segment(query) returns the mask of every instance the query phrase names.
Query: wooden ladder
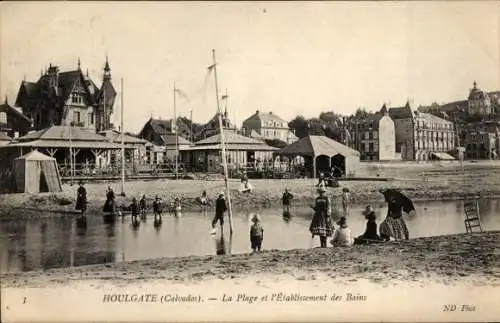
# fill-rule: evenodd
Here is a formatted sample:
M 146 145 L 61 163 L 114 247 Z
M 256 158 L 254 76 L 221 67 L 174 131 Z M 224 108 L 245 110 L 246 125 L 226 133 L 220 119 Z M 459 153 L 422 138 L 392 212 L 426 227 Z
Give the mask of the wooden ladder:
M 477 199 L 472 201 L 465 201 L 464 204 L 464 209 L 466 218 L 464 222 L 467 234 L 468 233 L 472 233 L 474 229 L 474 228 L 478 228 L 479 232 L 483 232 L 481 225 L 479 214 L 479 207 Z

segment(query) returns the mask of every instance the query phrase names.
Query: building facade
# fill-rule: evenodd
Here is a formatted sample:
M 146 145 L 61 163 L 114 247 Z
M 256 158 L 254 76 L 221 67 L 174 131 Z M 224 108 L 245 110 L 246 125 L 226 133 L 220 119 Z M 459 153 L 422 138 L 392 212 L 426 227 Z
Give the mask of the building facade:
M 489 121 L 485 122 L 481 122 L 470 124 L 467 129 L 464 141 L 465 151 L 464 157 L 467 159 L 497 159 L 500 151 L 500 122 L 496 121 Z
M 7 97 L 2 105 L 0 105 L 0 132 L 11 138 L 15 138 L 26 135 L 31 129 L 32 125 L 32 120 L 31 120 L 23 114 L 20 108 L 13 107 L 8 104 Z
M 448 153 L 455 149 L 456 133 L 452 122 L 428 113 L 421 112 L 413 110 L 408 101 L 404 107 L 390 108 L 389 113 L 394 122 L 396 137 L 396 153 L 401 155 L 401 160 L 421 160 L 444 159 L 453 159 Z
M 477 82 L 473 81 L 473 86 L 469 91 L 467 99 L 450 102 L 443 104 L 433 104 L 430 106 L 418 108 L 420 112 L 433 113 L 434 115 L 445 114 L 452 118 L 456 113 L 480 116 L 487 116 L 500 113 L 500 91 L 494 91 L 488 92 L 478 87 Z
M 111 71 L 109 63 L 106 57 L 101 87 L 97 87 L 93 80 L 87 74 L 83 75 L 79 60 L 77 70 L 60 72 L 58 67 L 50 65 L 48 69 L 42 74 L 37 82 L 22 81 L 16 100 L 16 106 L 22 107 L 22 113 L 33 121 L 34 130 L 40 130 L 55 125 L 72 125 L 94 130 L 98 132 L 113 128 L 111 121 L 115 99 L 117 94 L 111 81 Z
M 138 137 L 142 138 L 158 146 L 164 146 L 165 144 L 163 136 L 175 136 L 176 131 L 179 135 L 179 136 L 187 140 L 189 140 L 192 136 L 192 134 L 189 126 L 179 118 L 177 120 L 177 128 L 173 119 L 164 120 L 160 119 L 154 119 L 151 117 L 145 124 L 139 134 Z
M 360 160 L 369 161 L 377 161 L 392 160 L 396 159 L 396 155 L 395 146 L 396 142 L 395 131 L 395 126 L 393 121 L 389 115 L 385 104 L 380 111 L 376 113 L 372 113 L 362 119 L 354 119 L 347 121 L 347 125 L 351 139 L 350 138 L 351 147 L 360 152 Z
M 288 127 L 288 123 L 284 120 L 271 112 L 261 112 L 258 110 L 251 116 L 242 122 L 242 135 L 251 136 L 253 131 L 261 138 L 270 140 L 275 139 L 280 140 L 288 144 L 292 143 L 298 139 L 293 133 L 291 129 Z

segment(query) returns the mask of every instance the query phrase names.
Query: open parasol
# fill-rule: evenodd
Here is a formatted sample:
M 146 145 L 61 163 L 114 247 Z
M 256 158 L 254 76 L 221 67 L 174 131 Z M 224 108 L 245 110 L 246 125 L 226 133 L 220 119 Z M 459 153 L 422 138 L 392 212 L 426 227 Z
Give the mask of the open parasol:
M 396 189 L 381 189 L 380 191 L 384 196 L 387 203 L 393 203 L 401 207 L 403 211 L 409 214 L 414 215 L 415 213 L 415 208 L 413 203 L 410 198 L 409 198 L 398 190 Z

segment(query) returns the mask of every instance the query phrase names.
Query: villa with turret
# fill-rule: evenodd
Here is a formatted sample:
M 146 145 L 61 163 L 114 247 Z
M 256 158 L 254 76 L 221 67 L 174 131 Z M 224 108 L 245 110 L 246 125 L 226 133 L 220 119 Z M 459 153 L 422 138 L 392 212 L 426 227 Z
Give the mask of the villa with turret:
M 102 82 L 99 88 L 87 73 L 82 73 L 79 59 L 76 70 L 60 71 L 58 66 L 50 65 L 36 82 L 22 81 L 16 100 L 15 105 L 21 108 L 24 115 L 32 120 L 34 130 L 40 130 L 52 126 L 62 126 L 71 125 L 93 130 L 97 132 L 101 132 L 112 128 L 111 117 L 117 93 L 111 81 L 111 68 L 106 57 Z

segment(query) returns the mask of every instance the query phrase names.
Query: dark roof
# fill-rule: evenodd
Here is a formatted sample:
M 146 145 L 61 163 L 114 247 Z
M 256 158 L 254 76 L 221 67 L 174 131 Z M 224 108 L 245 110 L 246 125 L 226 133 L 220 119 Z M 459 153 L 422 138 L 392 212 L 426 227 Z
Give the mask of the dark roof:
M 51 127 L 30 133 L 24 136 L 17 139 L 19 142 L 23 142 L 42 139 L 43 140 L 62 140 L 67 141 L 71 138 L 72 141 L 108 141 L 105 137 L 97 134 L 91 130 L 84 129 L 79 127 L 71 127 L 71 135 L 69 126 L 51 126 Z
M 409 104 L 408 103 L 403 107 L 397 107 L 389 108 L 388 112 L 389 112 L 390 117 L 393 119 L 406 119 L 411 118 L 413 117 L 413 113 Z
M 107 131 L 100 132 L 99 135 L 101 135 L 108 139 L 109 141 L 117 143 L 121 143 L 121 134 L 119 131 L 115 130 L 105 130 Z M 146 140 L 138 138 L 134 136 L 129 135 L 125 133 L 124 134 L 124 143 L 129 144 L 146 144 Z
M 7 103 L 2 103 L 4 104 L 0 104 L 0 111 L 3 111 L 7 113 L 11 113 L 15 115 L 19 118 L 29 124 L 32 124 L 32 120 L 23 114 L 15 108 L 11 106 Z
M 0 132 L 0 141 L 10 141 L 13 139 L 7 135 L 3 132 Z
M 282 149 L 277 153 L 280 155 L 295 155 L 310 156 L 314 157 L 322 155 L 330 156 L 331 157 L 340 154 L 344 156 L 359 156 L 359 152 L 334 140 L 329 138 L 325 136 L 310 136 L 302 138 L 296 142 Z
M 161 135 L 160 137 L 166 146 L 167 145 L 176 145 L 176 135 Z M 192 143 L 181 136 L 177 136 L 178 138 L 178 144 L 181 145 L 192 145 Z
M 154 132 L 160 134 L 170 134 L 172 131 L 172 127 L 171 120 L 152 119 L 152 117 L 149 121 L 150 124 L 153 129 Z
M 267 145 L 263 141 L 243 136 L 238 134 L 234 131 L 229 131 L 225 130 L 224 135 L 225 143 L 230 144 L 239 144 L 262 145 Z M 198 146 L 201 145 L 206 145 L 219 144 L 221 141 L 221 137 L 220 133 L 217 134 L 203 140 L 197 142 L 194 144 Z

